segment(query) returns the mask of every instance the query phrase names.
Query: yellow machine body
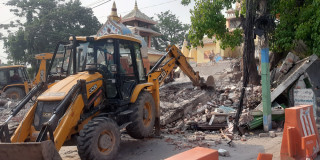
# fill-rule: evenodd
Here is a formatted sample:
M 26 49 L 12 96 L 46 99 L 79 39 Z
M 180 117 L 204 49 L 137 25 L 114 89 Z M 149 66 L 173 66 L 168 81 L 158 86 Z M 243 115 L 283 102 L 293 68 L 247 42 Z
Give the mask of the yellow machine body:
M 119 125 L 117 128 L 121 129 L 135 122 L 135 120 L 128 120 L 128 116 L 132 118 L 131 114 L 139 114 L 131 108 L 136 106 L 144 100 L 140 96 L 152 95 L 150 100 L 141 106 L 147 109 L 148 116 L 146 120 L 144 114 L 140 118 L 144 120 L 143 123 L 150 124 L 151 119 L 155 121 L 151 127 L 155 127 L 156 134 L 160 134 L 160 103 L 159 88 L 166 78 L 176 65 L 190 78 L 194 85 L 199 86 L 203 85 L 200 78 L 199 73 L 194 71 L 178 48 L 174 46 L 168 46 L 167 53 L 145 77 L 145 80 L 138 81 L 133 83 L 125 79 L 121 82 L 129 84 L 123 86 L 128 88 L 127 93 L 131 87 L 129 99 L 106 98 L 108 88 L 105 83 L 113 82 L 113 78 L 107 79 L 113 73 L 107 73 L 107 77 L 102 70 L 90 70 L 90 69 L 72 74 L 59 81 L 46 85 L 48 88 L 38 96 L 35 102 L 11 137 L 11 144 L 0 144 L 0 151 L 5 146 L 14 148 L 15 144 L 18 147 L 25 147 L 18 144 L 26 144 L 30 142 L 38 148 L 50 148 L 48 147 L 40 147 L 45 140 L 50 140 L 54 144 L 54 148 L 59 151 L 63 144 L 74 135 L 87 136 L 79 132 L 84 129 L 90 129 L 85 125 L 92 124 L 99 125 L 99 121 L 107 123 L 110 119 Z M 75 44 L 81 43 L 86 44 L 88 42 L 94 44 L 98 44 L 101 42 L 111 42 L 115 44 L 126 41 L 129 46 L 135 44 L 140 44 L 140 40 L 134 38 L 129 36 L 115 35 L 107 35 L 100 37 L 74 37 L 69 39 L 73 42 L 73 46 L 67 46 L 68 48 L 75 48 Z M 43 73 L 39 71 L 34 83 L 46 82 L 45 69 Z M 105 135 L 115 136 L 114 140 L 121 139 L 117 135 L 120 131 L 104 131 L 98 136 Z M 137 52 L 140 48 L 131 47 L 130 52 L 137 55 L 132 56 L 139 59 Z M 99 148 L 101 152 L 105 152 L 101 155 L 113 154 L 109 157 L 115 156 L 112 151 Z M 44 61 L 55 56 L 47 55 L 37 56 Z M 112 149 L 117 150 L 118 141 L 113 144 Z M 121 68 L 119 63 L 118 65 L 108 66 L 104 69 L 115 67 Z M 165 58 L 170 59 L 161 66 L 160 65 Z M 50 156 L 48 157 L 43 155 L 44 159 L 49 157 L 56 154 L 47 154 L 43 152 L 42 153 Z M 137 67 L 137 62 L 141 62 L 142 59 L 132 64 Z M 115 126 L 115 123 L 108 123 L 108 126 Z M 119 90 L 121 95 L 127 90 Z M 151 113 L 153 103 L 155 113 Z M 101 51 L 108 52 L 100 47 Z M 118 71 L 115 69 L 111 69 L 112 72 Z M 72 53 L 78 53 L 73 49 Z M 46 68 L 43 64 L 40 68 Z M 47 111 L 51 107 L 55 109 Z M 94 142 L 84 142 L 88 144 Z M 32 144 L 29 149 L 33 149 Z M 94 123 L 90 122 L 95 119 Z M 15 150 L 10 149 L 8 152 Z M 76 60 L 76 55 L 73 59 Z M 98 61 L 96 56 L 95 61 Z M 132 57 L 131 61 L 135 60 Z M 136 74 L 138 69 L 135 69 Z M 143 111 L 137 108 L 142 113 Z M 117 87 L 119 84 L 113 86 Z
M 47 60 L 51 60 L 52 56 L 52 53 L 42 53 L 37 55 L 36 54 L 35 59 L 40 60 L 40 63 L 38 71 L 36 76 L 34 80 L 31 82 L 25 66 L 20 65 L 8 66 L 4 66 L 0 67 L 0 72 L 4 73 L 1 78 L 2 78 L 2 81 L 6 81 L 7 83 L 0 84 L 0 94 L 2 93 L 6 93 L 6 97 L 19 100 L 23 98 L 26 94 L 28 94 L 31 89 L 32 88 L 41 82 L 45 82 L 46 80 L 46 72 Z M 18 76 L 19 80 L 11 82 L 11 78 L 15 77 L 13 76 Z M 18 75 L 11 75 L 12 73 L 16 74 Z

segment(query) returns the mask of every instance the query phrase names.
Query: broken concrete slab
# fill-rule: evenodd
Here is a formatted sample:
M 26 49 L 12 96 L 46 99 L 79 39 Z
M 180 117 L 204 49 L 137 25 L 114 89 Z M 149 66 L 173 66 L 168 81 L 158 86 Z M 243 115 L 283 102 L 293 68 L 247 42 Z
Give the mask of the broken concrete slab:
M 230 157 L 230 155 L 229 151 L 228 151 L 224 149 L 218 149 L 218 152 L 220 156 L 229 157 Z
M 275 131 L 269 131 L 269 136 L 272 138 L 276 137 Z
M 318 59 L 318 56 L 314 54 L 296 63 L 296 65 L 282 78 L 281 82 L 271 93 L 271 102 L 272 102 L 285 90 L 294 82 L 303 74 L 304 74 L 309 67 Z M 261 103 L 255 108 L 258 110 L 263 110 L 262 103 Z
M 261 133 L 260 132 L 259 137 L 269 137 L 269 134 L 267 133 Z
M 286 73 L 289 71 L 294 64 L 295 63 L 299 60 L 299 57 L 290 52 L 289 52 L 286 57 L 284 61 L 283 62 L 282 66 L 280 68 L 280 72 L 285 74 Z
M 320 86 L 319 70 L 320 66 L 320 61 L 318 58 L 307 70 L 307 75 L 309 78 L 310 82 L 312 86 L 312 89 L 314 93 L 315 101 L 314 106 L 318 106 L 314 109 L 316 109 L 317 119 L 316 117 L 317 123 L 320 123 L 320 88 L 319 90 Z
M 189 113 L 191 113 L 192 109 L 193 108 L 198 104 L 202 102 L 208 101 L 210 99 L 210 95 L 205 92 L 202 93 L 198 95 L 194 98 L 190 99 L 189 101 L 185 101 L 179 104 L 180 106 L 181 107 L 177 108 L 170 113 L 165 116 L 161 117 L 161 125 L 165 125 L 167 124 L 175 121 L 182 118 Z

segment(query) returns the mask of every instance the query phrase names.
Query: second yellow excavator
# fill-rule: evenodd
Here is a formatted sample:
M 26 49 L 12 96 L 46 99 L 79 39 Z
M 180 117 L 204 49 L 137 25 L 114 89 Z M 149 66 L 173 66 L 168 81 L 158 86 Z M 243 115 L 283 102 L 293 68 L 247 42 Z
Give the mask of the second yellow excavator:
M 109 34 L 99 37 L 70 37 L 70 43 L 59 43 L 54 53 L 46 76 L 47 82 L 40 83 L 30 91 L 26 97 L 19 103 L 10 116 L 0 128 L 0 159 L 61 159 L 58 153 L 63 144 L 73 136 L 77 137 L 77 146 L 80 159 L 101 160 L 114 159 L 119 149 L 120 139 L 120 130 L 125 128 L 131 137 L 139 139 L 160 134 L 160 106 L 159 87 L 176 64 L 189 77 L 195 86 L 205 86 L 198 72 L 194 71 L 178 48 L 174 46 L 169 46 L 166 53 L 147 74 L 144 67 L 141 52 L 141 41 L 131 36 Z M 10 139 L 7 124 L 37 92 L 41 93 Z M 47 87 L 45 91 L 40 90 Z M 162 63 L 167 58 L 166 62 Z
M 52 56 L 52 53 L 43 53 L 35 55 L 35 59 L 40 60 L 40 65 L 36 76 L 34 80 L 32 81 L 30 80 L 29 75 L 25 66 L 21 65 L 5 66 L 0 67 L 0 95 L 5 94 L 4 98 L 5 97 L 15 100 L 20 100 L 30 91 L 32 87 L 36 86 L 38 83 L 47 81 L 46 80 L 46 68 L 47 60 L 51 60 Z

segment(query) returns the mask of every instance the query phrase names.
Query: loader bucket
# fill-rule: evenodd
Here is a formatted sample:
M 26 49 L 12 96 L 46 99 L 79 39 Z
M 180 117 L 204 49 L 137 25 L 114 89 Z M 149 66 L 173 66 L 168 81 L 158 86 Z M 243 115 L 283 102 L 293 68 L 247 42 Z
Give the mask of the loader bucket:
M 27 160 L 62 160 L 52 141 L 48 140 L 47 141 L 39 142 L 35 142 L 15 143 L 0 143 L 0 159 L 7 160 L 16 160 L 20 159 Z

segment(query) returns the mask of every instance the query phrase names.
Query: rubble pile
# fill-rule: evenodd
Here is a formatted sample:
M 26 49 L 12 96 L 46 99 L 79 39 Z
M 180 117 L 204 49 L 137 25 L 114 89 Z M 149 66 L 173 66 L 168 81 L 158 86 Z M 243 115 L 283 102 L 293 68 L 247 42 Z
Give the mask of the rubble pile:
M 0 122 L 5 122 L 6 120 L 10 115 L 12 111 L 16 106 L 19 102 L 20 101 L 15 101 L 11 99 L 3 98 L 5 97 L 0 97 L 0 101 L 5 102 L 4 104 L 0 106 Z M 24 117 L 27 113 L 31 106 L 31 104 L 26 104 L 26 107 L 22 109 L 21 110 L 19 113 L 8 122 L 9 132 L 11 134 L 13 133 L 18 126 L 21 121 L 22 121 Z
M 242 84 L 241 80 L 242 73 L 240 70 L 240 62 L 235 62 L 235 63 L 226 68 L 221 72 L 217 73 L 215 76 L 220 75 L 219 79 L 216 77 L 220 83 L 218 82 L 214 91 L 202 90 L 196 87 L 192 86 L 191 82 L 177 83 L 170 83 L 164 86 L 160 90 L 160 96 L 161 118 L 162 131 L 166 133 L 182 133 L 189 129 L 194 130 L 218 130 L 222 128 L 228 128 L 228 117 L 234 117 L 239 103 L 240 91 Z M 250 86 L 246 88 L 246 93 L 243 106 L 244 110 L 240 119 L 240 124 L 246 124 L 253 120 L 253 117 L 248 110 L 254 109 L 261 102 L 262 96 L 262 90 L 261 86 Z

